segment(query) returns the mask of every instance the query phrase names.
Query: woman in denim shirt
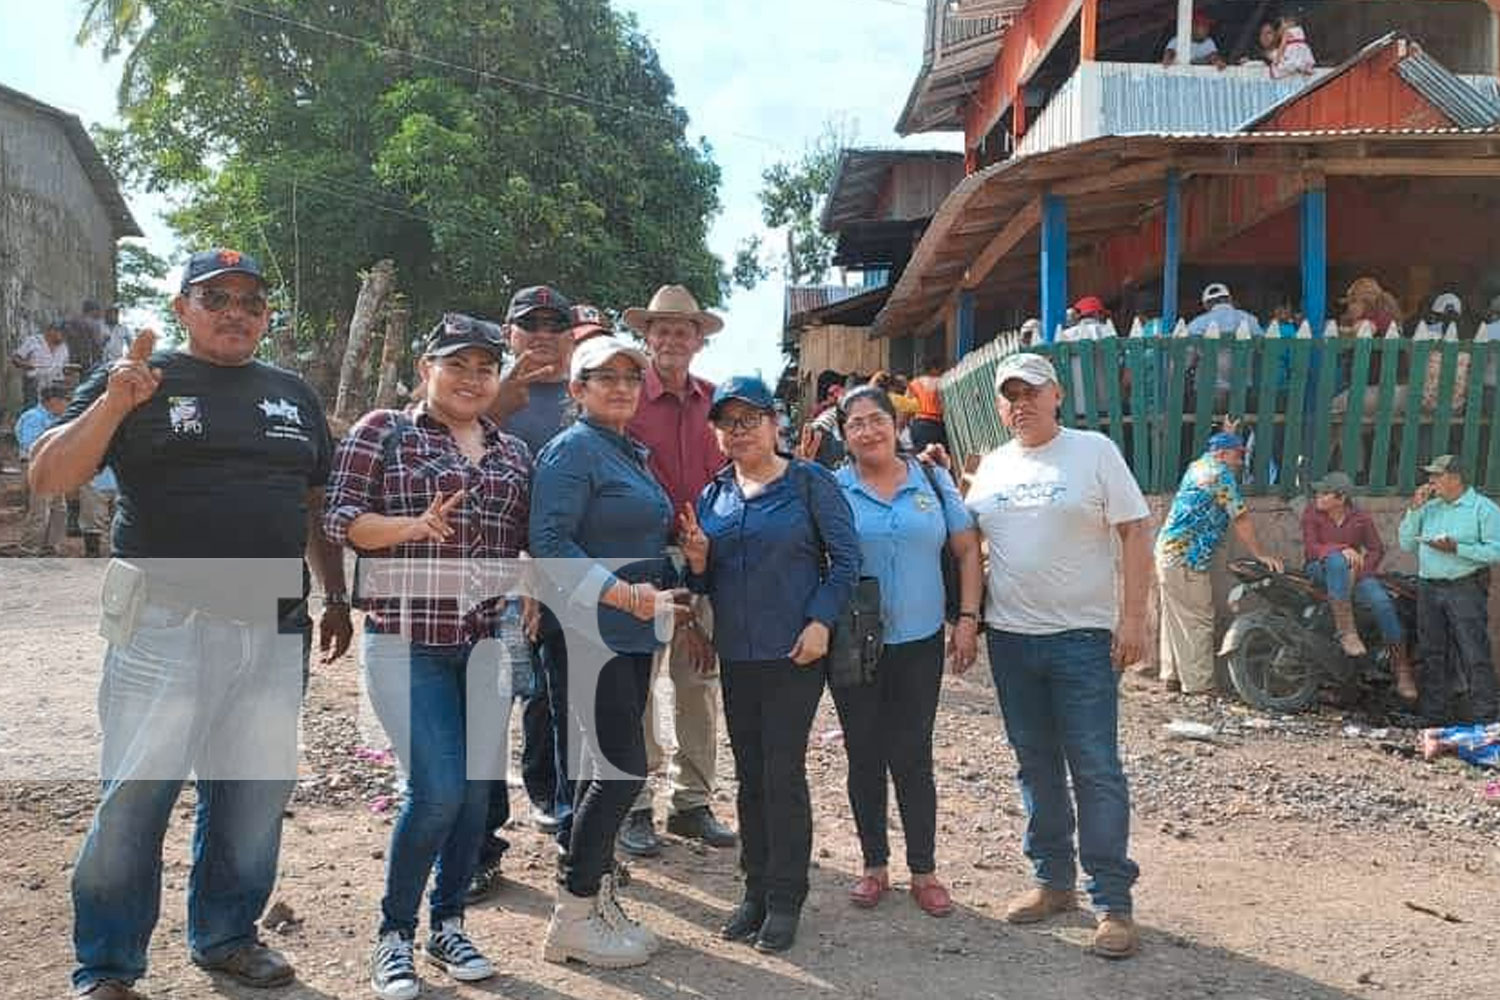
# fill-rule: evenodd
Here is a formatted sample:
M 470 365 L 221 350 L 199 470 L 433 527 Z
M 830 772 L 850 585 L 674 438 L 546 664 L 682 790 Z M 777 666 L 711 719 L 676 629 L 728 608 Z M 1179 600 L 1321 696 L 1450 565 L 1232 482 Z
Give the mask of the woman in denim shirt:
M 504 433 L 484 415 L 499 392 L 501 337 L 498 326 L 451 313 L 430 333 L 419 369 L 428 386 L 425 400 L 409 413 L 377 409 L 361 419 L 337 448 L 323 525 L 328 539 L 382 558 L 367 567 L 365 586 L 387 596 L 360 600 L 367 614 L 361 656 L 370 698 L 407 777 L 406 794 L 391 834 L 381 919 L 370 971 L 371 989 L 383 1000 L 409 1000 L 420 992 L 413 960 L 413 942 L 422 892 L 434 870 L 426 956 L 456 980 L 473 981 L 493 976 L 493 968 L 462 931 L 465 896 L 484 834 L 490 783 L 467 776 L 504 766 L 504 723 L 509 719 L 509 665 L 503 665 L 495 640 L 503 598 L 472 602 L 445 586 L 465 578 L 478 560 L 516 559 L 526 542 L 531 455 L 522 441 Z M 475 735 L 482 732 L 495 742 L 474 760 Z M 497 695 L 483 704 L 472 694 L 482 690 Z
M 544 447 L 537 460 L 529 549 L 555 587 L 554 610 L 568 634 L 570 671 L 586 670 L 588 648 L 604 644 L 591 713 L 586 703 L 571 705 L 575 725 L 582 725 L 590 738 L 583 749 L 602 756 L 593 775 L 577 780 L 570 840 L 561 859 L 559 896 L 545 938 L 543 957 L 551 962 L 574 960 L 601 967 L 627 967 L 644 963 L 659 944 L 655 934 L 627 917 L 616 901 L 612 874 L 615 836 L 643 783 L 647 763 L 642 726 L 653 654 L 660 641 L 653 623 L 657 612 L 686 613 L 685 595 L 659 590 L 666 577 L 665 547 L 672 521 L 671 501 L 647 468 L 645 449 L 626 435 L 626 427 L 639 404 L 647 358 L 640 350 L 615 338 L 600 336 L 577 345 L 571 358 L 569 391 L 582 415 Z M 613 573 L 600 560 L 628 562 Z M 588 697 L 584 688 L 573 687 L 571 698 Z
M 695 510 L 683 509 L 680 534 L 693 588 L 711 595 L 715 613 L 713 641 L 720 657 L 725 718 L 736 766 L 742 866 L 746 877 L 745 896 L 720 933 L 728 940 L 752 941 L 761 952 L 783 951 L 792 945 L 808 883 L 813 824 L 804 763 L 810 729 L 822 691 L 830 628 L 853 594 L 859 557 L 847 505 L 831 474 L 818 465 L 778 455 L 773 395 L 758 378 L 733 377 L 716 389 L 710 411 L 721 449 L 732 462 L 704 491 Z
M 959 610 L 947 647 L 956 672 L 967 670 L 976 657 L 981 586 L 978 533 L 946 468 L 925 468 L 897 450 L 895 409 L 885 393 L 866 387 L 847 394 L 839 403 L 840 421 L 852 460 L 836 476 L 851 506 L 862 552 L 861 575 L 880 580 L 885 646 L 872 683 L 832 687 L 848 759 L 848 793 L 861 843 L 865 871 L 849 892 L 854 905 L 873 908 L 888 889 L 887 774 L 894 784 L 904 829 L 911 896 L 922 910 L 937 918 L 951 913 L 951 897 L 935 875 L 936 794 L 931 749 L 944 660 L 944 584 L 941 566 L 941 549 L 948 546 L 958 564 L 960 593 Z

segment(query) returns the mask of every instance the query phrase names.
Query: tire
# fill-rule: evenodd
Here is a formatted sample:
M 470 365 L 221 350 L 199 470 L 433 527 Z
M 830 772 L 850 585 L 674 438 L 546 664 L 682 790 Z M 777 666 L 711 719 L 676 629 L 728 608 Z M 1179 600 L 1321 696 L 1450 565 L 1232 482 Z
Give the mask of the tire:
M 1251 706 L 1264 712 L 1285 713 L 1301 711 L 1313 703 L 1319 690 L 1319 678 L 1313 664 L 1284 643 L 1276 631 L 1264 625 L 1255 624 L 1247 627 L 1240 641 L 1228 656 L 1227 662 L 1231 683 L 1241 698 Z

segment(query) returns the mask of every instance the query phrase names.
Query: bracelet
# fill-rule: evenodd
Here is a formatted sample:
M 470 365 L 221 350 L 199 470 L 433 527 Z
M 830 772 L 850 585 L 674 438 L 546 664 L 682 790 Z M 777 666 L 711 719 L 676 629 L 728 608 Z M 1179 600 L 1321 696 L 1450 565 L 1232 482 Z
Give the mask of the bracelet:
M 633 617 L 638 614 L 640 599 L 638 588 L 638 584 L 633 583 L 629 585 L 630 595 L 630 605 L 629 612 Z
M 977 623 L 979 616 L 977 612 L 969 611 L 958 611 L 956 618 L 961 619 L 967 618 L 973 620 Z
M 323 605 L 325 608 L 334 607 L 339 607 L 346 608 L 350 607 L 350 599 L 347 591 L 334 591 L 323 594 Z

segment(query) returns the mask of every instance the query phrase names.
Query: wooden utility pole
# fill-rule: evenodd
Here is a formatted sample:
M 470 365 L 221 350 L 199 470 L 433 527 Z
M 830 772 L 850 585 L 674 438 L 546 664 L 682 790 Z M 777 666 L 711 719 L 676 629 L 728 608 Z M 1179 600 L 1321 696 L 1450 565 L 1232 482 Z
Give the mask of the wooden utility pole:
M 407 336 L 409 313 L 404 305 L 394 304 L 388 311 L 377 388 L 373 404 L 374 408 L 381 409 L 395 408 L 398 404 L 397 391 L 400 358 Z
M 345 347 L 335 399 L 333 418 L 346 425 L 357 419 L 364 404 L 364 377 L 371 333 L 395 285 L 395 266 L 391 259 L 381 259 L 364 276 L 350 323 L 347 343 Z

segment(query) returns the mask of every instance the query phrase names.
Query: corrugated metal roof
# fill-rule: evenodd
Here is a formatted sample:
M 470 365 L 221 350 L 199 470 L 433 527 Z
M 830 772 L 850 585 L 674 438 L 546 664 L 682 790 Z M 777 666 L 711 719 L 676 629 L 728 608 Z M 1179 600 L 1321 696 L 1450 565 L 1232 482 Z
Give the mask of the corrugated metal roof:
M 1492 126 L 1500 121 L 1500 106 L 1490 97 L 1470 86 L 1431 57 L 1419 47 L 1413 46 L 1411 52 L 1395 65 L 1398 75 L 1459 126 L 1480 128 Z
M 97 196 L 105 207 L 114 227 L 115 238 L 143 236 L 120 190 L 116 179 L 96 147 L 79 117 L 36 99 L 22 92 L 0 85 L 0 98 L 56 120 L 62 127 Z
M 856 222 L 875 221 L 873 214 L 876 199 L 891 167 L 900 162 L 940 161 L 961 166 L 965 156 L 960 152 L 927 150 L 843 149 L 840 155 L 833 182 L 820 219 L 820 226 L 826 232 L 836 232 L 844 226 Z
M 957 4 L 944 0 L 928 0 L 923 62 L 895 128 L 903 136 L 920 132 L 961 130 L 963 126 L 962 103 L 988 71 L 1008 29 L 1031 0 L 958 0 Z
M 785 297 L 785 316 L 789 319 L 799 314 L 821 308 L 868 291 L 866 288 L 837 285 L 819 285 L 815 286 L 787 286 Z

